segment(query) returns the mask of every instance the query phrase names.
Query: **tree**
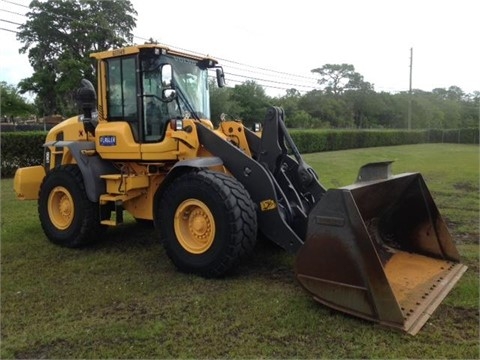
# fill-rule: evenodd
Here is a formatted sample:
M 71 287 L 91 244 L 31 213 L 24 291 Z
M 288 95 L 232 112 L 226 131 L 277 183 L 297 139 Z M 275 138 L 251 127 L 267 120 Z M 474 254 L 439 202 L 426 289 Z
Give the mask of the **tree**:
M 345 92 L 343 96 L 347 103 L 351 112 L 355 126 L 359 128 L 377 127 L 377 122 L 378 116 L 383 110 L 383 103 L 381 98 L 373 91 L 354 90 L 350 90 Z
M 271 100 L 266 94 L 262 86 L 257 84 L 255 81 L 247 81 L 240 85 L 236 85 L 233 89 L 231 99 L 240 106 L 239 118 L 248 126 L 249 126 L 256 122 L 263 122 Z
M 378 111 L 375 124 L 379 127 L 388 128 L 407 128 L 408 106 L 410 96 L 408 92 L 403 92 L 396 94 L 391 94 L 387 92 L 383 92 L 376 94 L 383 106 Z
M 327 64 L 319 68 L 311 70 L 312 73 L 318 73 L 321 77 L 317 82 L 322 85 L 327 93 L 332 93 L 336 96 L 343 93 L 346 90 L 373 90 L 373 85 L 365 81 L 362 75 L 355 71 L 354 65 L 343 63 L 345 64 Z
M 432 90 L 432 93 L 438 97 L 444 100 L 446 100 L 446 99 L 459 101 L 462 100 L 465 95 L 465 94 L 462 89 L 457 86 L 451 86 L 447 89 L 443 88 L 436 88 Z
M 74 94 L 82 78 L 86 78 L 94 83 L 94 66 L 89 57 L 90 53 L 124 46 L 133 41 L 132 31 L 135 26 L 135 15 L 137 14 L 129 0 L 106 1 L 84 0 L 52 0 L 43 2 L 38 0 L 33 0 L 30 4 L 30 10 L 26 15 L 28 20 L 22 25 L 16 38 L 25 45 L 20 49 L 20 53 L 28 53 L 28 57 L 33 70 L 33 75 L 21 81 L 19 86 L 22 93 L 31 91 L 37 94 L 38 104 L 41 104 L 40 115 L 51 114 L 57 112 L 72 116 L 76 111 Z
M 6 82 L 2 81 L 0 84 L 0 101 L 1 115 L 8 118 L 20 116 L 27 117 L 34 114 L 34 106 L 30 104 L 19 94 L 18 90 L 15 86 L 7 84 Z
M 312 116 L 305 111 L 304 110 L 300 110 L 293 113 L 289 118 L 287 115 L 286 120 L 286 125 L 291 128 L 308 128 L 319 127 L 324 124 L 320 122 L 315 120 Z
M 462 111 L 462 127 L 474 127 L 478 128 L 480 124 L 480 91 L 474 91 L 474 92 L 465 96 L 465 100 L 463 104 Z
M 325 94 L 318 90 L 314 90 L 305 94 L 299 101 L 299 109 L 306 111 L 312 118 L 311 125 L 313 127 L 337 127 L 344 128 L 353 126 L 353 120 L 345 102 L 341 96 L 335 96 L 329 93 Z
M 305 122 L 306 118 L 304 114 L 298 118 L 298 122 L 294 119 L 299 111 L 298 105 L 301 95 L 299 91 L 295 89 L 288 89 L 285 95 L 277 99 L 273 99 L 273 105 L 280 106 L 284 109 L 285 115 L 285 120 L 288 127 L 306 127 Z
M 285 111 L 287 127 L 295 128 L 406 128 L 410 95 L 407 91 L 394 94 L 386 92 L 375 93 L 372 85 L 367 82 L 359 74 L 351 77 L 351 84 L 347 86 L 342 85 L 342 91 L 335 94 L 332 87 L 332 91 L 314 90 L 303 95 L 295 89 L 288 89 L 283 96 L 272 98 L 266 96 L 263 87 L 250 80 L 233 88 L 217 88 L 214 81 L 210 82 L 211 94 L 211 112 L 213 122 L 219 121 L 221 112 L 228 114 L 227 119 L 242 119 L 246 125 L 262 120 L 269 105 L 281 106 Z M 412 127 L 416 129 L 433 128 L 438 129 L 478 127 L 480 116 L 480 91 L 467 94 L 457 86 L 451 86 L 447 88 L 437 88 L 430 92 L 417 89 L 413 90 L 412 113 Z
M 216 83 L 216 80 L 212 79 L 209 83 L 210 93 L 210 97 L 211 119 L 214 125 L 218 125 L 221 120 L 223 113 L 227 120 L 235 119 L 239 118 L 240 114 L 242 111 L 241 107 L 236 101 L 232 100 L 233 89 L 227 87 L 219 88 Z

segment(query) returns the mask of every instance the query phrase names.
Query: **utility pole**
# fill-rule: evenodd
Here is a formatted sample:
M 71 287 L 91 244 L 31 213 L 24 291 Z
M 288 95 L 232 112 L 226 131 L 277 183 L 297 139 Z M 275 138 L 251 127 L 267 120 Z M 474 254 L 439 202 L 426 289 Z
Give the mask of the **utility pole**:
M 408 111 L 408 117 L 407 121 L 408 123 L 408 127 L 407 125 L 408 130 L 411 130 L 411 126 L 412 108 L 412 74 L 413 54 L 413 48 L 410 48 L 410 66 L 409 85 L 409 92 Z

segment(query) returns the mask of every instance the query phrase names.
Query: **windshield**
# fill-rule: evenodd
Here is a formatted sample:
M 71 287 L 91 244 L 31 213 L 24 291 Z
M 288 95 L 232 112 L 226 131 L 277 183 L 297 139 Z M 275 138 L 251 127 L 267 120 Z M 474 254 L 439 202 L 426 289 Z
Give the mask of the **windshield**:
M 210 107 L 208 87 L 208 71 L 199 67 L 197 61 L 186 59 L 173 57 L 168 55 L 163 55 L 159 57 L 146 59 L 142 62 L 143 74 L 143 93 L 146 104 L 152 103 L 159 107 L 163 107 L 169 118 L 178 118 L 191 117 L 191 111 L 194 111 L 199 118 L 210 119 Z M 161 78 L 161 66 L 166 63 L 171 64 L 174 72 L 173 86 L 177 91 L 177 95 L 176 99 L 166 104 L 161 101 L 164 84 Z
M 185 98 L 185 99 L 199 118 L 210 119 L 210 115 L 208 91 L 208 73 L 206 69 L 203 70 L 199 68 L 195 62 L 189 60 L 176 58 L 172 63 L 174 71 L 174 86 Z M 189 111 L 181 101 L 180 105 L 183 111 Z

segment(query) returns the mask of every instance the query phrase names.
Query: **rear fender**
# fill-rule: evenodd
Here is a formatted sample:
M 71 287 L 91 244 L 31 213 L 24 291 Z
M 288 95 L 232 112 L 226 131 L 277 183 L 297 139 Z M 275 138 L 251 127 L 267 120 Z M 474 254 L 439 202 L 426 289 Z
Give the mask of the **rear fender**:
M 101 179 L 102 175 L 119 173 L 119 170 L 113 166 L 111 162 L 102 159 L 95 151 L 95 143 L 90 141 L 55 141 L 44 144 L 44 147 L 68 148 L 73 158 L 81 171 L 83 177 L 87 195 L 90 201 L 98 203 L 100 195 L 105 193 L 106 189 L 105 180 Z

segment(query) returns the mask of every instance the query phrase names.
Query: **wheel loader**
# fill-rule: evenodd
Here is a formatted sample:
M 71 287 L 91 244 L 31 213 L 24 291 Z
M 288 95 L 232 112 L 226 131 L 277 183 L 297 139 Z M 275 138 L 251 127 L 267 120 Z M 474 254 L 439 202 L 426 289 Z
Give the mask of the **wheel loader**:
M 283 109 L 270 107 L 260 129 L 250 129 L 240 121 L 221 121 L 215 127 L 210 119 L 208 73 L 216 75 L 218 86 L 224 86 L 224 71 L 215 59 L 176 51 L 158 44 L 144 44 L 95 53 L 90 56 L 96 60 L 97 86 L 84 79 L 77 93 L 82 113 L 62 122 L 49 131 L 44 144 L 44 159 L 42 165 L 17 169 L 13 187 L 19 199 L 37 200 L 40 223 L 48 239 L 58 245 L 72 248 L 80 247 L 99 240 L 104 229 L 122 224 L 125 211 L 139 221 L 152 221 L 169 258 L 180 271 L 211 277 L 226 276 L 243 259 L 253 252 L 259 234 L 296 256 L 294 270 L 299 283 L 317 302 L 339 311 L 412 334 L 417 333 L 465 271 L 451 236 L 420 173 L 393 174 L 389 162 L 373 163 L 362 166 L 353 185 L 327 190 L 319 181 L 317 174 L 302 158 L 286 128 Z

